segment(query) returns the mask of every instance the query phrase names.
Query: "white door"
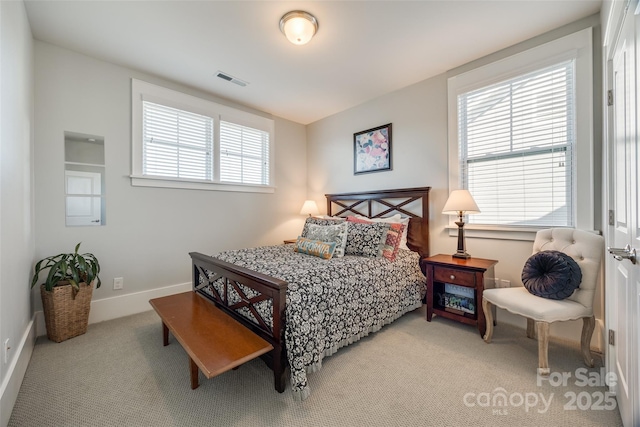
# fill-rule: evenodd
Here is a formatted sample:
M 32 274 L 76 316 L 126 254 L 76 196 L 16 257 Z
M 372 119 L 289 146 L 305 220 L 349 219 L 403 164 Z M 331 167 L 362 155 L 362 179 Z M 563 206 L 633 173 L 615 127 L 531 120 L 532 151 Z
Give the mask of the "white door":
M 640 44 L 636 37 L 634 27 L 639 29 L 638 16 L 633 14 L 637 4 L 636 0 L 631 3 L 614 48 L 612 62 L 613 110 L 610 116 L 609 167 L 609 208 L 611 212 L 608 230 L 608 244 L 613 248 L 606 261 L 606 310 L 607 328 L 614 333 L 613 342 L 608 349 L 607 369 L 615 374 L 616 380 L 612 389 L 616 394 L 619 409 L 625 426 L 632 427 L 640 425 L 640 359 L 639 355 L 640 337 L 640 264 L 630 259 L 633 249 L 640 250 L 638 182 L 640 176 L 638 170 L 638 98 L 637 50 Z M 628 246 L 630 251 L 621 250 Z
M 75 171 L 65 170 L 65 177 L 66 199 L 66 226 L 95 226 L 101 224 L 101 173 Z

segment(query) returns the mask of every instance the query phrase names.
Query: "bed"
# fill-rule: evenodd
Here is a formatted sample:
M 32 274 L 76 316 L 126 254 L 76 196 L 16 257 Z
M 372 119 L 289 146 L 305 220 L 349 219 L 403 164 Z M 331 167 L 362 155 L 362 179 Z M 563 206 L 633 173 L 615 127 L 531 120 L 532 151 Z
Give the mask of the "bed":
M 295 400 L 304 400 L 311 394 L 306 375 L 321 368 L 323 358 L 352 343 L 422 305 L 425 292 L 425 278 L 419 260 L 429 255 L 429 187 L 326 195 L 328 216 L 341 217 L 359 215 L 377 222 L 396 214 L 408 218 L 406 249 L 398 250 L 396 260 L 348 255 L 327 260 L 296 252 L 291 244 L 226 251 L 212 257 L 192 251 L 193 289 L 272 344 L 274 349 L 263 357 L 274 373 L 276 391 L 283 392 L 285 388 L 287 367 L 291 373 L 291 387 Z

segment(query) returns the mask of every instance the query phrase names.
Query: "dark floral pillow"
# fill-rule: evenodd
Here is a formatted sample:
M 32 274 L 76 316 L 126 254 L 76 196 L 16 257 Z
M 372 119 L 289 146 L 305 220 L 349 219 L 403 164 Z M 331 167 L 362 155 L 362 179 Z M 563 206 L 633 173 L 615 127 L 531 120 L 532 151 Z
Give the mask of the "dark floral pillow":
M 400 223 L 395 223 L 389 222 L 390 227 L 387 233 L 386 239 L 383 250 L 382 256 L 388 259 L 392 262 L 395 261 L 400 245 L 402 239 L 402 235 L 405 225 Z M 352 216 L 348 216 L 347 221 L 352 222 L 369 224 L 373 222 L 371 221 Z M 380 223 L 385 221 L 376 221 Z
M 370 224 L 351 222 L 347 222 L 348 226 L 347 240 L 345 250 L 345 255 L 355 255 L 369 257 L 381 257 L 385 246 L 388 231 L 390 227 L 390 223 L 368 223 Z

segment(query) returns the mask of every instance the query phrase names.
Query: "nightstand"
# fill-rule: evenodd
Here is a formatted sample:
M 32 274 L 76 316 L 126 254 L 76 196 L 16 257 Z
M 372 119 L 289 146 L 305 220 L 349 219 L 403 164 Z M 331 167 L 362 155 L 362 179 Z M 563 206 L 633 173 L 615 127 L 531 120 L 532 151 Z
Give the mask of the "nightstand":
M 485 335 L 486 325 L 484 313 L 482 309 L 482 295 L 485 287 L 493 287 L 494 266 L 498 261 L 494 260 L 477 258 L 462 259 L 442 254 L 421 259 L 426 268 L 427 286 L 427 307 L 426 320 L 430 322 L 434 314 L 470 325 L 477 326 L 481 337 Z
M 287 244 L 296 243 L 297 239 L 286 239 L 285 241 L 284 239 L 284 244 Z

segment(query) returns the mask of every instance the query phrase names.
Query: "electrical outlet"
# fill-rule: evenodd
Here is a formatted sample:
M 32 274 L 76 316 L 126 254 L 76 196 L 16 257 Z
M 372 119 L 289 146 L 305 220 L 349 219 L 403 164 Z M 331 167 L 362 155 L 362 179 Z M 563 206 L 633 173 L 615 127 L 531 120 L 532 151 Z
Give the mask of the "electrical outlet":
M 118 277 L 113 279 L 113 289 L 116 290 L 122 290 L 124 285 L 124 280 L 122 277 Z
M 497 288 L 509 288 L 511 283 L 510 280 L 502 279 L 498 278 L 494 278 L 494 287 Z
M 8 338 L 6 339 L 5 339 L 3 347 L 3 361 L 5 364 L 8 363 L 8 351 L 11 349 L 10 344 L 10 339 Z

